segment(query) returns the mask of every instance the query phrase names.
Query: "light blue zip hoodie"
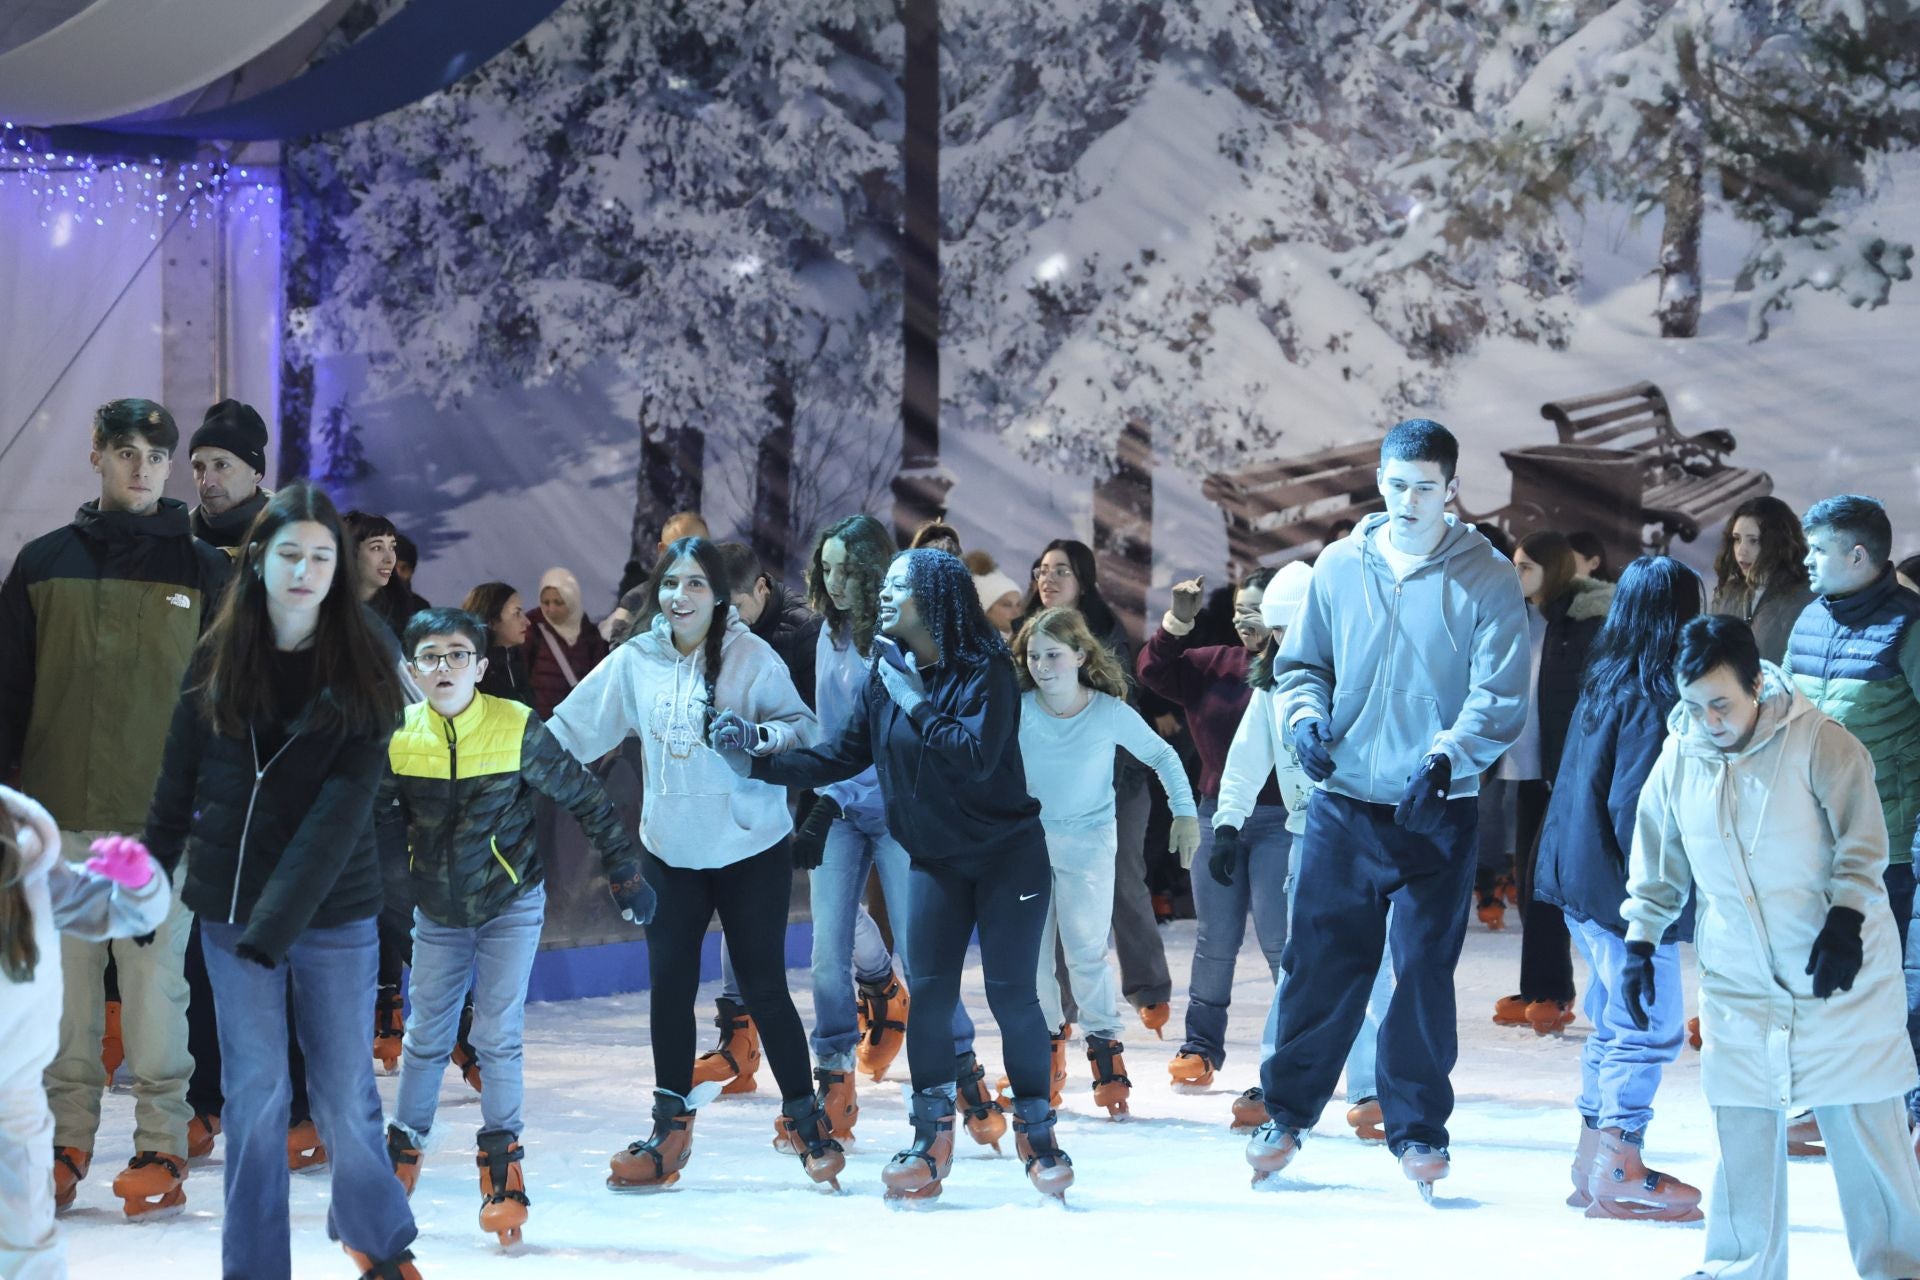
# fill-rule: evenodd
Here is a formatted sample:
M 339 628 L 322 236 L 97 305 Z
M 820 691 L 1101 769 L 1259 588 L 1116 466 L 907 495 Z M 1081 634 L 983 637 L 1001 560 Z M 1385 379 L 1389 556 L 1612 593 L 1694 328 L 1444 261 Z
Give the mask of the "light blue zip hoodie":
M 1310 714 L 1325 718 L 1330 727 L 1334 773 L 1321 785 L 1350 799 L 1396 805 L 1420 762 L 1430 753 L 1446 753 L 1453 764 L 1452 798 L 1477 795 L 1480 775 L 1519 737 L 1526 719 L 1531 669 L 1524 601 L 1515 569 L 1474 527 L 1446 514 L 1447 528 L 1435 553 L 1399 581 L 1375 544 L 1375 534 L 1390 517 L 1377 512 L 1321 554 L 1295 624 L 1287 628 L 1277 656 L 1274 694 L 1288 727 Z

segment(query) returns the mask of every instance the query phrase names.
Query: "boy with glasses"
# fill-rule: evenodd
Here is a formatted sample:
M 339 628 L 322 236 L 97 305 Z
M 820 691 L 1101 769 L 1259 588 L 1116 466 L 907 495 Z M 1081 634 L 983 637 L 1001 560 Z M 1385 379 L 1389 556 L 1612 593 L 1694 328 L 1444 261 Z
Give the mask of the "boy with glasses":
M 526 705 L 476 692 L 485 669 L 486 624 L 464 610 L 440 608 L 414 614 L 403 635 L 407 661 L 427 700 L 409 708 L 389 747 L 389 767 L 376 809 L 383 823 L 404 822 L 415 901 L 410 1015 L 406 1021 L 397 1101 L 387 1140 L 397 1176 L 410 1194 L 419 1175 L 420 1152 L 435 1115 L 441 1077 L 450 1059 L 470 976 L 475 1000 L 471 1038 L 486 1081 L 478 1139 L 482 1229 L 516 1242 L 528 1211 L 520 1147 L 524 1001 L 544 918 L 544 870 L 535 834 L 535 792 L 572 812 L 605 860 L 612 893 L 625 918 L 643 926 L 652 916 L 654 895 L 642 878 L 639 852 L 597 779 L 564 750 Z

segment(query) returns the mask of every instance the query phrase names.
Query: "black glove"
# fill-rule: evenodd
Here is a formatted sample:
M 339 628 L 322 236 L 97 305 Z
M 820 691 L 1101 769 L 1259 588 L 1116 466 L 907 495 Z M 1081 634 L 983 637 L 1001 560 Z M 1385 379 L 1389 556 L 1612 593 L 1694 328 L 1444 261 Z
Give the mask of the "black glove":
M 1208 870 L 1213 879 L 1222 886 L 1231 886 L 1233 882 L 1232 870 L 1239 851 L 1240 830 L 1229 825 L 1215 828 L 1208 865 Z
M 623 919 L 644 927 L 651 922 L 657 905 L 655 893 L 646 881 L 638 864 L 628 864 L 614 870 L 609 876 L 609 891 Z
M 1435 753 L 1426 757 L 1417 771 L 1410 779 L 1394 814 L 1395 823 L 1417 835 L 1434 836 L 1441 830 L 1452 778 L 1451 758 L 1441 753 Z
M 1653 944 L 1643 941 L 1630 941 L 1625 944 L 1627 955 L 1622 974 L 1622 988 L 1630 1018 L 1638 1030 L 1645 1031 L 1649 1029 L 1651 1012 L 1656 998 L 1656 989 L 1653 957 L 1655 948 Z
M 1315 782 L 1322 782 L 1332 774 L 1334 765 L 1326 744 L 1329 739 L 1329 725 L 1323 718 L 1313 716 L 1295 722 L 1290 731 L 1290 742 L 1298 763 L 1309 778 Z
M 809 871 L 821 867 L 824 857 L 824 847 L 832 822 L 843 814 L 841 806 L 830 797 L 820 796 L 792 838 L 790 853 L 793 865 L 798 870 Z
M 1833 905 L 1813 945 L 1805 972 L 1813 978 L 1812 989 L 1816 998 L 1828 999 L 1837 991 L 1849 991 L 1863 964 L 1862 913 L 1849 908 Z

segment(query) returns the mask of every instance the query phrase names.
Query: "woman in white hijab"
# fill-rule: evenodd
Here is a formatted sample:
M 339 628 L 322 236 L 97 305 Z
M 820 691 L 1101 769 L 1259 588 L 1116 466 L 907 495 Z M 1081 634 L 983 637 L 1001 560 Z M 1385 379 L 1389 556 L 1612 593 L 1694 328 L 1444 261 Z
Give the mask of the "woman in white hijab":
M 608 645 L 584 611 L 582 591 L 576 577 L 564 567 L 548 569 L 540 578 L 538 610 L 532 613 L 525 657 L 536 713 L 545 720 L 580 680 L 609 653 Z

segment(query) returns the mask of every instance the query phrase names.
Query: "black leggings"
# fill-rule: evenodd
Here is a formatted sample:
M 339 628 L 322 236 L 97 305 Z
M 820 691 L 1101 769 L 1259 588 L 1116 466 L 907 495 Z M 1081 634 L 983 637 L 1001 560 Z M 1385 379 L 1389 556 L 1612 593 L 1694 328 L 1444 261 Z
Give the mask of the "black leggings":
M 1528 1001 L 1572 1002 L 1575 992 L 1570 935 L 1562 908 L 1533 899 L 1539 836 L 1550 798 L 1550 788 L 1544 780 L 1528 780 L 1515 783 L 1515 826 L 1516 876 L 1522 932 L 1520 994 Z
M 951 1085 L 955 1078 L 952 1023 L 970 939 L 977 927 L 988 1003 L 1002 1034 L 1004 1060 L 1012 1094 L 1019 1099 L 1050 1095 L 1050 1037 L 1035 989 L 1041 936 L 1052 887 L 1051 868 L 1041 830 L 1036 823 L 1030 844 L 1006 855 L 911 863 L 908 899 L 907 968 L 913 979 L 913 1016 L 908 1020 L 907 1043 L 913 1087 L 917 1091 Z
M 765 1056 L 785 1101 L 812 1094 L 811 1062 L 805 1031 L 786 986 L 785 941 L 793 873 L 788 844 L 784 842 L 744 860 L 717 869 L 693 870 L 671 866 L 649 853 L 644 860 L 644 875 L 659 899 L 654 919 L 647 929 L 652 1045 L 657 1087 L 684 1096 L 690 1090 L 696 1046 L 695 1008 L 702 946 L 709 922 L 717 909 L 744 1003 L 756 1023 Z

